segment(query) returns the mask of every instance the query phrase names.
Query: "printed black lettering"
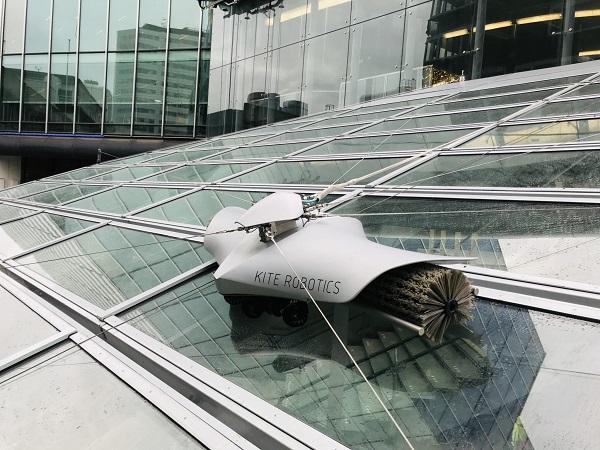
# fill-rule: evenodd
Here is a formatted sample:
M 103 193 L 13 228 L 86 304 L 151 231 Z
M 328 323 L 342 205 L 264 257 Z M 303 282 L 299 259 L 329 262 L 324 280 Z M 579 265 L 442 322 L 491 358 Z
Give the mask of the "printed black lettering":
M 291 287 L 290 284 L 290 283 L 292 280 L 292 276 L 288 274 L 289 275 L 286 275 L 284 282 L 284 287 L 286 286 Z
M 321 290 L 321 285 L 324 280 L 320 279 L 318 279 L 319 284 L 318 282 L 318 284 L 317 291 L 320 292 Z
M 312 291 L 314 289 L 316 281 L 314 278 L 312 278 L 308 280 L 308 283 L 307 288 Z
M 258 282 L 256 281 L 261 282 L 261 278 L 260 280 L 262 273 L 263 275 L 263 272 L 257 271 L 255 277 L 254 281 L 256 282 Z
M 302 277 L 301 280 L 302 281 L 301 286 L 304 289 L 306 287 L 307 279 L 306 277 Z
M 330 280 L 328 280 L 325 285 L 325 290 L 328 294 L 332 294 L 331 293 L 329 289 L 329 285 L 333 282 Z
M 269 275 L 268 277 L 267 284 L 271 284 L 271 279 L 273 275 L 273 273 L 269 272 L 268 275 Z
M 299 279 L 296 277 L 294 277 L 292 283 L 292 287 L 294 288 L 298 288 L 298 287 L 300 283 L 299 284 Z
M 275 274 L 273 281 L 273 285 L 276 286 L 280 285 L 278 284 L 278 280 L 281 274 L 277 273 L 278 274 Z
M 339 284 L 341 283 L 340 281 L 336 281 L 334 284 L 335 289 L 334 294 L 338 295 L 340 291 Z

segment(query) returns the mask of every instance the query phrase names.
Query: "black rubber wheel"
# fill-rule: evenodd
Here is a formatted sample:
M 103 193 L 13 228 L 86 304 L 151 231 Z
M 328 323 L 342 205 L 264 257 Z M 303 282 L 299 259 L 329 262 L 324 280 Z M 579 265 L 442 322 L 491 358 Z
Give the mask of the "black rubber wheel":
M 251 299 L 247 299 L 242 304 L 242 309 L 246 316 L 252 318 L 256 318 L 260 317 L 265 308 L 263 302 Z
M 283 309 L 282 314 L 284 322 L 289 326 L 294 327 L 298 327 L 303 325 L 307 322 L 308 316 L 308 306 L 306 302 L 299 301 L 290 304 L 285 308 Z

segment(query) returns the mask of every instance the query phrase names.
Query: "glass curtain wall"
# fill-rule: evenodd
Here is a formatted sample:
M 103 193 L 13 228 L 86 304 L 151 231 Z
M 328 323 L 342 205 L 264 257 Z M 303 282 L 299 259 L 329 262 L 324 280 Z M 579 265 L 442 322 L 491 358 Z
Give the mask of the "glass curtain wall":
M 202 137 L 206 129 L 206 105 L 208 98 L 208 63 L 210 56 L 210 12 L 203 13 L 195 0 L 5 0 L 2 3 L 0 97 L 0 131 L 69 134 Z
M 353 104 L 396 93 L 458 81 L 463 77 L 470 79 L 586 61 L 600 57 L 600 10 L 595 0 L 434 0 L 428 1 L 408 0 L 257 0 L 240 2 L 233 6 L 214 10 L 208 113 L 209 135 L 215 135 Z

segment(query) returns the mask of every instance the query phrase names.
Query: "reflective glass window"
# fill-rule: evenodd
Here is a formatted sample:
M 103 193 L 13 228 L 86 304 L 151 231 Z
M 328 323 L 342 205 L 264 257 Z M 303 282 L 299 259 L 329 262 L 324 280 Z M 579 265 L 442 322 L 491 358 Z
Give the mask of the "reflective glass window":
M 0 376 L 0 395 L 1 399 L 0 418 L 6 429 L 3 433 L 3 442 L 7 448 L 70 448 L 92 448 L 100 443 L 105 448 L 134 448 L 157 449 L 175 448 L 188 450 L 204 448 L 167 417 L 98 362 L 72 343 L 64 343 L 7 371 Z
M 537 152 L 525 154 L 514 153 L 459 156 L 441 156 L 428 161 L 405 174 L 387 182 L 386 184 L 410 184 L 440 186 L 467 186 L 561 188 L 600 188 L 600 155 L 592 151 L 573 151 L 571 152 Z
M 591 98 L 589 99 L 582 99 L 567 101 L 547 103 L 519 117 L 519 119 L 524 118 L 542 117 L 561 116 L 568 116 L 576 114 L 596 113 L 600 111 L 600 98 Z
M 47 53 L 49 48 L 51 5 L 50 0 L 27 0 L 27 6 L 26 38 L 25 47 L 26 53 Z
M 84 184 L 65 186 L 45 192 L 35 194 L 24 198 L 25 200 L 39 203 L 52 204 L 58 204 L 70 201 L 75 199 L 107 188 L 107 186 L 92 185 Z
M 291 131 L 268 138 L 260 143 L 266 143 L 285 142 L 295 140 L 302 140 L 314 138 L 324 138 L 339 135 L 360 127 L 362 125 L 356 124 L 352 124 L 350 125 L 334 127 L 316 128 L 303 128 L 295 131 Z
M 90 180 L 103 181 L 128 181 L 137 179 L 145 177 L 158 172 L 165 169 L 163 167 L 151 166 L 138 166 L 134 167 L 129 167 L 96 176 Z
M 305 37 L 306 33 L 306 26 L 307 14 L 310 14 L 311 9 L 307 9 L 307 0 L 287 0 L 282 2 L 283 8 L 274 10 L 268 17 L 259 17 L 259 22 L 257 36 L 261 36 L 260 29 L 261 29 L 260 22 L 263 19 L 268 28 L 269 44 L 269 49 L 276 49 L 299 41 Z M 261 50 L 261 40 L 259 39 L 257 50 Z
M 135 215 L 139 217 L 164 221 L 181 223 L 191 225 L 207 226 L 216 213 L 220 211 L 223 207 L 235 206 L 247 209 L 259 200 L 265 197 L 268 194 L 260 192 L 202 190 L 186 196 L 185 196 L 137 214 Z
M 92 51 L 96 52 L 105 50 L 106 44 L 106 30 L 108 7 L 108 0 L 81 0 L 81 32 L 79 38 L 79 47 L 80 51 Z
M 124 214 L 152 204 L 186 191 L 180 189 L 158 188 L 126 187 L 119 187 L 113 190 L 105 191 L 67 204 L 69 208 L 73 208 L 117 214 Z
M 569 92 L 565 94 L 561 95 L 561 98 L 572 97 L 592 95 L 600 95 L 600 82 L 595 84 L 591 84 L 580 87 Z
M 145 135 L 161 135 L 161 130 L 164 86 L 165 56 L 165 52 L 145 52 L 138 54 L 136 81 L 136 92 L 134 118 L 135 122 L 134 127 L 134 134 Z
M 197 51 L 170 51 L 168 58 L 165 115 L 165 134 L 181 136 L 191 136 L 193 133 L 193 124 L 196 89 Z
M 134 53 L 108 53 L 107 81 L 106 107 L 104 131 L 108 134 L 130 134 L 131 128 L 132 105 L 134 74 Z
M 78 10 L 78 0 L 54 0 L 54 5 L 52 31 L 52 52 L 74 52 L 76 49 Z
M 314 142 L 307 142 L 303 143 L 296 143 L 267 145 L 262 145 L 242 147 L 220 154 L 211 158 L 211 160 L 215 159 L 258 158 L 276 158 L 284 156 L 314 144 Z
M 463 147 L 498 147 L 512 145 L 540 144 L 564 142 L 596 141 L 600 140 L 600 120 L 595 119 L 591 120 L 566 121 L 521 125 L 511 125 L 498 127 L 464 144 Z
M 76 54 L 51 54 L 51 60 L 49 104 L 48 130 L 51 132 L 70 133 L 73 131 L 74 109 L 74 100 L 76 65 Z
M 80 180 L 109 171 L 114 170 L 119 167 L 111 166 L 94 166 L 92 167 L 86 167 L 69 172 L 67 172 L 47 178 L 47 180 Z
M 63 186 L 62 184 L 55 183 L 51 183 L 31 182 L 11 188 L 0 191 L 0 197 L 9 198 L 17 198 L 38 193 L 39 192 Z
M 197 4 L 191 1 L 171 1 L 169 40 L 169 49 L 197 49 L 199 38 L 201 11 Z
M 213 150 L 205 149 L 207 150 L 183 151 L 178 151 L 156 159 L 153 162 L 161 163 L 166 162 L 178 162 L 191 161 L 207 157 L 215 153 L 224 149 Z
M 213 164 L 191 165 L 172 170 L 168 172 L 148 178 L 146 181 L 189 182 L 194 182 L 198 183 L 205 182 L 213 182 L 251 168 L 258 164 L 234 164 Z
M 45 131 L 46 111 L 47 85 L 48 69 L 48 55 L 25 55 L 23 79 L 22 131 Z
M 343 160 L 277 162 L 228 181 L 236 183 L 294 184 L 309 184 L 326 185 L 334 183 L 342 183 L 391 166 L 403 160 L 398 158 L 383 159 Z M 380 177 L 385 173 L 380 173 L 374 176 L 366 178 L 356 184 L 366 184 Z
M 167 25 L 168 5 L 168 0 L 140 0 L 138 43 L 139 50 L 157 50 L 166 48 Z
M 312 37 L 338 29 L 349 25 L 350 21 L 351 0 L 308 0 L 308 6 L 307 23 L 306 27 L 307 37 Z
M 2 61 L 1 90 L 1 94 L 2 108 L 0 108 L 0 129 L 4 130 L 17 131 L 19 127 L 21 75 L 22 55 L 12 55 L 10 56 L 3 56 Z
M 314 38 L 305 42 L 304 69 L 302 99 L 308 114 L 334 109 L 338 106 L 343 105 L 347 58 L 348 29 L 343 29 Z
M 35 213 L 36 211 L 30 209 L 22 208 L 10 205 L 0 204 L 0 222 L 4 222 Z
M 44 277 L 102 309 L 107 309 L 122 302 L 205 262 L 212 258 L 200 244 L 144 232 L 110 226 L 105 226 L 16 259 L 20 264 L 27 264 L 28 269 Z
M 119 0 L 117 1 L 111 1 L 110 7 L 109 28 L 109 51 L 133 51 L 135 48 L 137 11 L 137 0 Z
M 0 253 L 6 257 L 11 256 L 29 249 L 82 230 L 95 224 L 94 222 L 46 213 L 41 213 L 19 220 L 8 223 L 0 226 L 0 239 L 2 239 L 3 244 L 0 249 Z
M 77 104 L 76 131 L 83 133 L 91 133 L 98 134 L 101 130 L 102 115 L 104 94 L 105 54 L 102 53 L 79 54 L 79 65 L 77 95 Z
M 301 70 L 304 51 L 303 45 L 299 43 L 271 51 L 268 55 L 267 64 L 267 92 L 275 94 L 263 104 L 267 110 L 267 122 L 271 123 L 302 116 L 307 113 L 306 104 L 301 101 L 302 70 Z
M 41 317 L 6 290 L 0 287 L 0 301 L 2 305 L 3 311 L 0 321 L 0 360 L 10 357 L 58 333 L 58 331 Z
M 352 24 L 359 22 L 396 11 L 406 7 L 406 0 L 370 0 L 368 3 L 361 0 L 352 0 Z
M 402 43 L 404 28 L 404 13 L 391 14 L 353 26 L 350 30 L 350 50 L 348 62 L 348 71 L 346 87 L 346 104 L 353 104 L 398 93 L 400 89 L 400 79 L 402 55 L 402 45 L 382 45 L 383 42 Z
M 5 13 L 3 25 L 3 54 L 19 53 L 23 52 L 23 30 L 25 22 L 25 13 L 26 1 L 22 0 L 5 0 Z

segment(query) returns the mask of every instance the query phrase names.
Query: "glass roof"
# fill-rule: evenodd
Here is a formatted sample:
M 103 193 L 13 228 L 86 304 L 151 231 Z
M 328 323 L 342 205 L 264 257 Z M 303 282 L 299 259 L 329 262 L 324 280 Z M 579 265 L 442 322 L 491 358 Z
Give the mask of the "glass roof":
M 35 210 L 22 208 L 5 204 L 0 204 L 0 223 L 1 223 L 32 214 L 36 212 Z
M 0 197 L 5 198 L 17 198 L 21 197 L 28 196 L 47 190 L 57 188 L 64 185 L 57 183 L 42 183 L 36 181 L 0 191 Z
M 233 164 L 217 164 L 187 165 L 146 179 L 143 181 L 154 182 L 159 182 L 163 181 L 172 182 L 189 182 L 202 183 L 213 182 L 240 172 L 254 167 L 258 164 L 231 163 Z
M 149 176 L 158 172 L 165 169 L 163 167 L 151 166 L 139 166 L 135 167 L 130 167 L 99 175 L 92 178 L 91 180 L 100 181 L 127 181 Z
M 109 188 L 105 185 L 77 184 L 73 184 L 32 195 L 24 198 L 23 199 L 28 201 L 47 204 L 59 204 L 74 200 L 75 199 Z

